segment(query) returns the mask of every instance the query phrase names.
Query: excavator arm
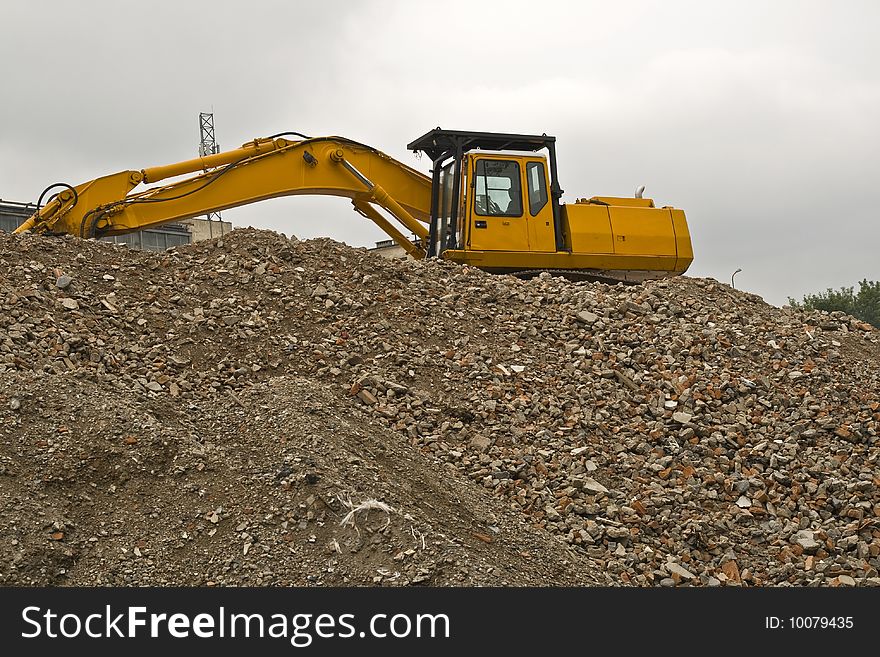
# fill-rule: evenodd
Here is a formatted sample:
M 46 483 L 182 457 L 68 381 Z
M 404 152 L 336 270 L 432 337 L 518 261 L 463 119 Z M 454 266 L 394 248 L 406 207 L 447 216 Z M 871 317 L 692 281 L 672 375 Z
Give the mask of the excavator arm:
M 235 150 L 205 156 L 174 164 L 112 174 L 75 186 L 57 184 L 64 189 L 55 195 L 15 232 L 30 231 L 93 237 L 117 235 L 276 197 L 304 194 L 334 195 L 351 199 L 354 209 L 375 223 L 415 258 L 425 258 L 431 207 L 431 178 L 373 148 L 341 137 L 304 138 L 293 140 L 278 135 L 252 141 Z M 383 208 L 418 239 L 414 243 L 374 207 Z M 140 185 L 157 183 L 189 174 L 197 174 L 162 185 L 135 191 Z

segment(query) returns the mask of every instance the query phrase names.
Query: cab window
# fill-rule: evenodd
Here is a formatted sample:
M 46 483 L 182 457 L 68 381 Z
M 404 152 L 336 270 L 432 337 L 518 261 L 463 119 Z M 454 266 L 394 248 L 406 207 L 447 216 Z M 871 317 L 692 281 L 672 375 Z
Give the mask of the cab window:
M 533 216 L 537 215 L 546 204 L 548 199 L 544 166 L 543 162 L 529 162 L 526 166 L 526 173 L 530 214 Z
M 515 161 L 480 159 L 476 161 L 475 180 L 474 210 L 479 216 L 522 216 L 522 199 L 519 164 Z

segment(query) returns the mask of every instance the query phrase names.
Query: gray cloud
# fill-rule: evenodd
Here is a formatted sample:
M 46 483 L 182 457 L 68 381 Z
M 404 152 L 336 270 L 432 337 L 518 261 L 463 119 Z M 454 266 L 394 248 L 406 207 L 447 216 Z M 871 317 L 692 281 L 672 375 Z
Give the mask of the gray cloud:
M 701 2 L 443 2 L 162 2 L 95 1 L 87 3 L 52 2 L 8 3 L 0 11 L 6 29 L 0 48 L 4 101 L 0 106 L 0 198 L 32 201 L 44 186 L 59 179 L 75 183 L 114 171 L 176 161 L 194 156 L 198 140 L 197 112 L 213 109 L 221 147 L 232 148 L 254 137 L 290 129 L 312 134 L 339 134 L 369 143 L 424 171 L 428 165 L 405 150 L 405 143 L 433 127 L 547 133 L 558 136 L 560 174 L 568 202 L 579 196 L 629 194 L 641 183 L 659 203 L 681 206 L 688 215 L 696 256 L 690 274 L 726 280 L 740 266 L 737 284 L 779 305 L 791 296 L 880 277 L 875 250 L 880 238 L 871 196 L 878 176 L 880 85 L 875 30 L 880 8 L 873 2 L 828 3 L 798 2 L 716 4 Z M 227 211 L 236 224 L 267 227 L 303 237 L 325 235 L 360 246 L 385 237 L 338 198 L 298 197 Z

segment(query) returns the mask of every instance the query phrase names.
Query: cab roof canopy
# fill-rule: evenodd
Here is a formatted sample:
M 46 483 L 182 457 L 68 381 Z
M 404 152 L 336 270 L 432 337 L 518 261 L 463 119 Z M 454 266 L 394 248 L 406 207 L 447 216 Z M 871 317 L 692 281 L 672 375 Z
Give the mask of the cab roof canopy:
M 459 156 L 466 151 L 474 149 L 491 150 L 537 151 L 547 147 L 552 152 L 556 138 L 548 135 L 532 135 L 450 130 L 445 130 L 438 127 L 428 132 L 407 145 L 408 150 L 425 152 L 435 162 L 454 156 Z

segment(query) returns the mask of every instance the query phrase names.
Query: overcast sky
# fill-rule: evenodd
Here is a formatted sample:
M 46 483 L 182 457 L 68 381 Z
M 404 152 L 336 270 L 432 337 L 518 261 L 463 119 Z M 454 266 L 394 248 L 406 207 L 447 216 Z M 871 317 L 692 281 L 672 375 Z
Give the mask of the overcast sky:
M 0 199 L 34 202 L 44 186 L 57 181 L 79 183 L 111 172 L 179 161 L 197 155 L 199 111 L 213 111 L 220 148 L 234 148 L 253 138 L 288 130 L 314 135 L 342 135 L 376 147 L 425 173 L 429 164 L 404 149 L 408 142 L 432 128 L 555 134 L 565 202 L 591 195 L 631 195 L 640 183 L 659 205 L 674 205 L 686 210 L 696 258 L 688 274 L 726 281 L 737 267 L 736 285 L 781 306 L 789 297 L 880 278 L 880 231 L 876 184 L 880 178 L 880 77 L 878 73 L 880 2 L 571 2 L 265 1 L 113 1 L 53 2 L 32 1 L 1 4 Z M 386 236 L 338 198 L 296 197 L 269 201 L 223 213 L 237 225 L 270 228 L 301 237 L 328 236 L 360 247 Z

